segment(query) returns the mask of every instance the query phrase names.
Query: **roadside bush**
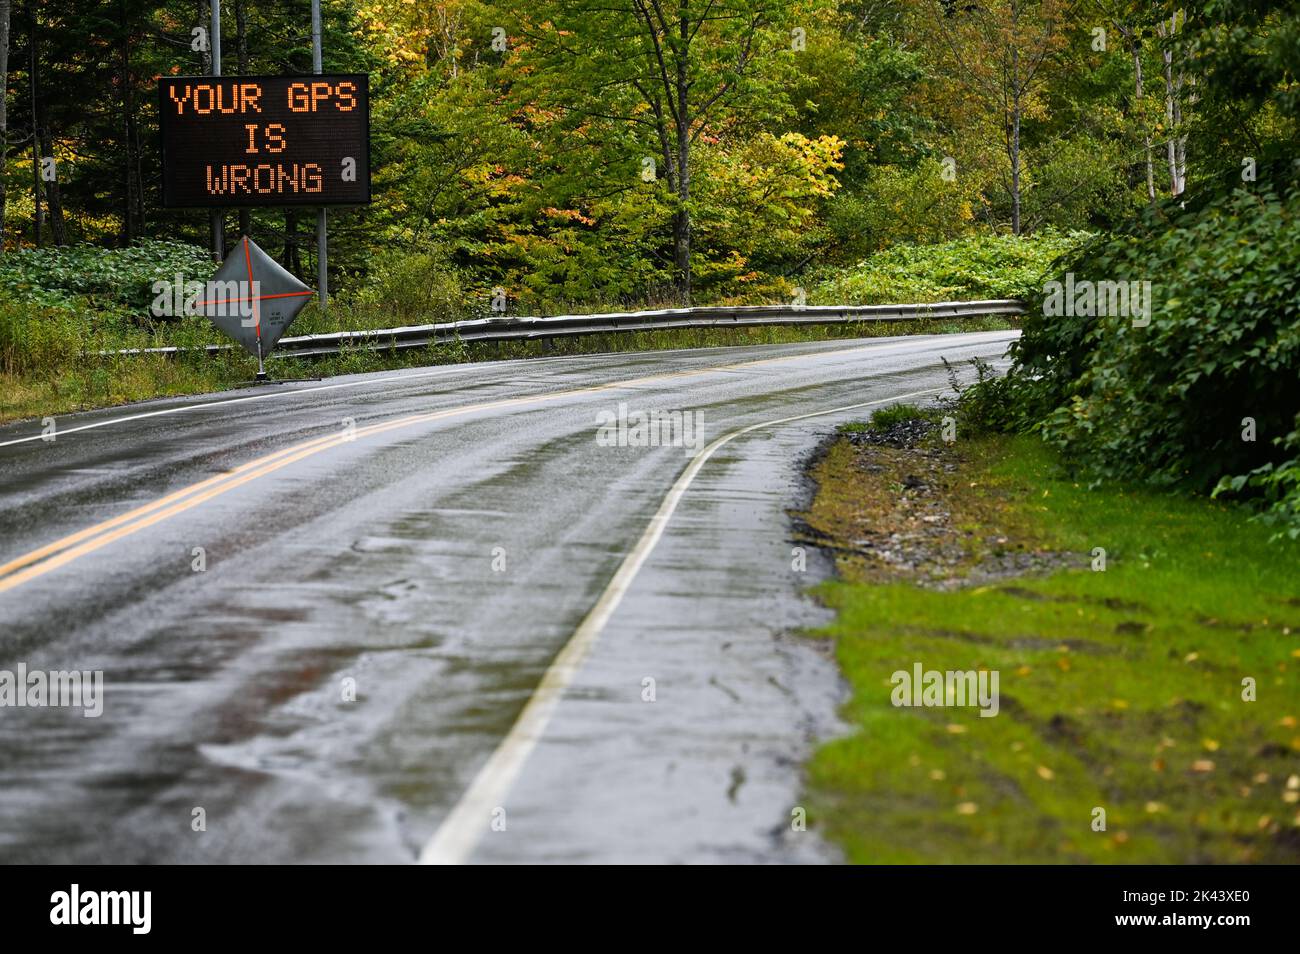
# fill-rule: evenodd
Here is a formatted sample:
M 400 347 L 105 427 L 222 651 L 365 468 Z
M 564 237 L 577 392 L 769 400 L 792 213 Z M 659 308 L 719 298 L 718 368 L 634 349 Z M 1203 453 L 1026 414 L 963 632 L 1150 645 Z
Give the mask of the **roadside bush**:
M 1028 429 L 1032 422 L 1026 419 L 1017 391 L 1018 382 L 1010 377 L 997 374 L 989 364 L 978 358 L 970 361 L 976 373 L 976 380 L 964 387 L 960 384 L 955 368 L 943 358 L 953 394 L 939 398 L 939 404 L 956 417 L 961 434 L 1005 433 Z
M 1014 350 L 1016 362 L 1009 385 L 1047 441 L 1061 449 L 1075 469 L 1099 479 L 1141 479 L 1152 483 L 1257 495 L 1272 505 L 1274 516 L 1294 526 L 1300 498 L 1294 454 L 1300 441 L 1294 437 L 1300 394 L 1300 193 L 1238 190 L 1186 210 L 1166 209 L 1173 221 L 1152 217 L 1142 226 L 1083 249 L 1064 263 L 1057 278 L 1071 271 L 1076 285 L 1083 281 L 1151 281 L 1150 323 L 1143 326 L 1128 315 L 1043 317 L 1041 289 Z
M 366 284 L 356 294 L 354 303 L 363 308 L 381 310 L 402 322 L 429 323 L 459 320 L 466 317 L 465 294 L 459 273 L 446 259 L 435 253 L 392 250 L 378 256 L 371 266 Z
M 840 193 L 827 206 L 827 224 L 837 257 L 861 257 L 898 244 L 932 245 L 954 240 L 971 230 L 983 177 L 969 173 L 952 182 L 944 178 L 944 166 L 937 159 L 925 159 L 913 167 L 881 166 L 873 168 L 870 181 L 857 189 Z
M 1247 495 L 1258 501 L 1262 509 L 1259 520 L 1279 528 L 1279 535 L 1286 535 L 1293 539 L 1300 539 L 1300 413 L 1295 420 L 1296 427 L 1283 438 L 1277 438 L 1274 442 L 1281 450 L 1281 456 L 1291 455 L 1289 459 L 1275 463 L 1266 463 L 1246 474 L 1221 478 L 1214 491 L 1215 496 L 1226 494 Z

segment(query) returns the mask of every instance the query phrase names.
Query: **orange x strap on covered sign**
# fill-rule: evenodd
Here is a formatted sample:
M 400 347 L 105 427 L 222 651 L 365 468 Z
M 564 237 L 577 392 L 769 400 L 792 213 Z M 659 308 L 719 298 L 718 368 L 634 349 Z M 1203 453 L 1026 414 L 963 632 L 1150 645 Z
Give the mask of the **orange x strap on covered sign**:
M 269 353 L 315 292 L 277 263 L 248 237 L 240 239 L 208 285 L 199 310 L 221 330 L 252 355 L 260 358 Z

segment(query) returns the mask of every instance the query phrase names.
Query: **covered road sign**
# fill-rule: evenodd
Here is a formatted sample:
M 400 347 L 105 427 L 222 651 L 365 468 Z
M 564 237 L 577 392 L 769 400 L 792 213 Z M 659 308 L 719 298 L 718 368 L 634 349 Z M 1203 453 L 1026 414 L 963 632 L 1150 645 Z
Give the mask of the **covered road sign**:
M 269 353 L 311 297 L 314 291 L 282 267 L 246 236 L 241 238 L 209 284 L 199 310 L 219 328 L 252 355 L 260 358 Z

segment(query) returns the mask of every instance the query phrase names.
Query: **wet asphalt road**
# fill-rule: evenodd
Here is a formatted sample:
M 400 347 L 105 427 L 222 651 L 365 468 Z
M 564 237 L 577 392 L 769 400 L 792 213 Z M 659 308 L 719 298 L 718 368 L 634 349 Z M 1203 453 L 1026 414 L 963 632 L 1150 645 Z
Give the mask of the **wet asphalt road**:
M 0 862 L 413 862 L 518 717 L 548 666 L 604 589 L 694 451 L 598 445 L 596 415 L 618 408 L 697 411 L 707 440 L 750 424 L 945 386 L 941 359 L 1000 358 L 1013 333 L 992 333 L 501 362 L 331 379 L 65 416 L 48 442 L 35 422 L 0 427 L 0 565 L 202 481 L 224 488 L 118 537 L 120 526 L 96 530 L 112 539 L 81 554 L 75 546 L 21 569 L 29 575 L 0 594 L 0 670 L 103 670 L 104 713 L 93 719 L 72 708 L 0 708 Z M 842 687 L 823 650 L 792 633 L 824 618 L 802 591 L 826 569 L 812 553 L 806 573 L 792 572 L 789 509 L 807 492 L 799 466 L 823 434 L 870 411 L 836 413 L 752 432 L 729 443 L 705 464 L 567 691 L 503 803 L 504 832 L 485 817 L 469 861 L 835 861 L 835 850 L 789 824 L 800 790 L 800 765 L 816 739 L 834 734 Z M 272 468 L 236 468 L 318 438 L 321 446 Z M 207 830 L 192 830 L 200 808 Z

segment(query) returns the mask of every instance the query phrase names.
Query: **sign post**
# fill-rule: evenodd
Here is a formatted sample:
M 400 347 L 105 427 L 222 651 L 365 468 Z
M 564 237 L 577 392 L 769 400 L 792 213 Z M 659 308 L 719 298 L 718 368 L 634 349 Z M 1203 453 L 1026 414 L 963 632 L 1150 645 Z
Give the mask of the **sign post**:
M 327 210 L 322 206 L 317 212 L 317 255 L 319 308 L 324 315 L 328 305 L 328 259 L 327 236 Z M 319 76 L 322 72 L 322 38 L 320 0 L 312 0 L 312 28 L 313 72 Z
M 357 206 L 371 202 L 369 80 L 366 74 L 323 74 L 320 0 L 312 0 L 312 73 L 304 76 L 221 76 L 220 0 L 211 0 L 211 76 L 165 77 L 158 83 L 163 207 L 211 209 L 213 255 L 219 263 L 224 255 L 224 208 L 309 206 L 317 209 L 317 269 L 321 311 L 328 303 L 327 206 Z M 240 245 L 218 272 L 219 277 L 253 286 L 245 294 L 212 296 L 210 304 L 219 311 L 237 302 L 252 304 L 251 324 L 234 327 L 224 320 L 228 315 L 208 313 L 214 321 L 258 359 L 258 380 L 265 380 L 264 357 L 311 293 L 243 235 Z M 267 295 L 255 290 L 268 279 L 276 285 L 288 278 L 285 288 Z
M 221 75 L 221 17 L 220 0 L 210 0 L 211 17 L 210 28 L 210 44 L 211 72 L 214 77 Z M 218 209 L 213 209 L 210 214 L 212 253 L 214 262 L 220 263 L 224 257 L 224 224 L 223 213 Z

